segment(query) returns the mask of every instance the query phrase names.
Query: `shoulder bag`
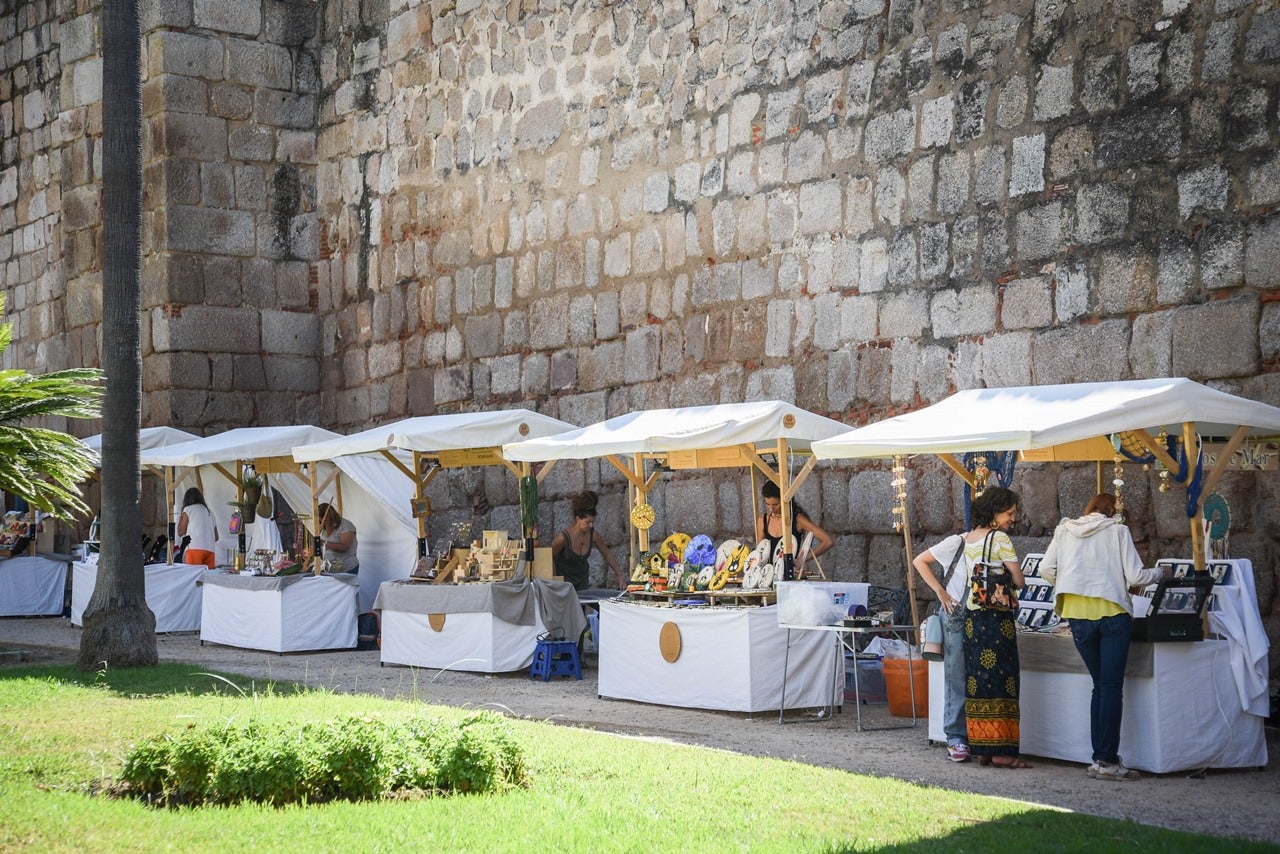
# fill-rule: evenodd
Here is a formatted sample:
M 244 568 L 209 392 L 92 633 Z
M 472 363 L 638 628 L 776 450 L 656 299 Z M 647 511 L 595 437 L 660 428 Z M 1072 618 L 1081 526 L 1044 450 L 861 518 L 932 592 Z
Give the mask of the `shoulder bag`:
M 1010 572 L 1001 561 L 992 561 L 990 554 L 992 548 L 995 531 L 990 531 L 984 540 L 981 559 L 974 564 L 970 580 L 970 600 L 980 609 L 998 611 L 1013 611 L 1018 607 L 1017 593 Z

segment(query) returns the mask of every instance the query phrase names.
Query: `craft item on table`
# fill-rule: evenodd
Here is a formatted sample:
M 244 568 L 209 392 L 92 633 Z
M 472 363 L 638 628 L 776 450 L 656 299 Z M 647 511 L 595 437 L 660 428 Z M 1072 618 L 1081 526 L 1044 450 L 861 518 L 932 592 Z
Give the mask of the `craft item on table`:
M 715 573 L 708 585 L 708 589 L 714 591 L 723 589 L 727 585 L 730 575 L 728 568 L 722 568 L 715 571 Z
M 661 556 L 669 563 L 676 563 L 683 560 L 685 551 L 692 538 L 688 534 L 681 532 L 675 532 L 668 536 L 662 543 L 658 551 Z
M 633 526 L 639 530 L 647 530 L 651 528 L 655 520 L 655 512 L 652 506 L 642 501 L 633 506 L 630 517 Z
M 685 574 L 685 568 L 684 564 L 672 564 L 667 571 L 667 587 L 673 590 L 681 590 Z
M 740 540 L 735 539 L 728 539 L 721 544 L 717 549 L 716 554 L 715 566 L 717 570 L 728 567 L 736 555 L 741 546 Z
M 716 550 L 713 542 L 710 537 L 704 534 L 699 534 L 691 539 L 684 552 L 684 562 L 696 567 L 714 567 L 716 560 Z
M 772 561 L 771 543 L 766 539 L 762 539 L 746 558 L 743 569 L 743 579 L 742 586 L 744 590 L 752 590 L 761 588 L 761 583 L 764 567 Z
M 697 590 L 706 590 L 708 587 L 716 571 L 713 566 L 707 565 L 702 568 L 697 577 Z

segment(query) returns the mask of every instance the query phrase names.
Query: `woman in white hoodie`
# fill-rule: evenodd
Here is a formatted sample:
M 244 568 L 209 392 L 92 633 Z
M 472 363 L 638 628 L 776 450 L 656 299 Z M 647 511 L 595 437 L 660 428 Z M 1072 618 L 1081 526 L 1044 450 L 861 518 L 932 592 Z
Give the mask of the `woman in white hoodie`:
M 1093 762 L 1086 771 L 1091 778 L 1110 780 L 1134 780 L 1141 775 L 1124 766 L 1118 753 L 1122 715 L 1123 682 L 1130 642 L 1132 603 L 1128 588 L 1146 586 L 1160 579 L 1162 570 L 1144 568 L 1129 530 L 1117 515 L 1116 496 L 1102 492 L 1089 502 L 1082 517 L 1061 520 L 1040 564 L 1041 574 L 1055 586 L 1055 612 L 1070 622 L 1074 642 L 1093 681 L 1090 717 Z

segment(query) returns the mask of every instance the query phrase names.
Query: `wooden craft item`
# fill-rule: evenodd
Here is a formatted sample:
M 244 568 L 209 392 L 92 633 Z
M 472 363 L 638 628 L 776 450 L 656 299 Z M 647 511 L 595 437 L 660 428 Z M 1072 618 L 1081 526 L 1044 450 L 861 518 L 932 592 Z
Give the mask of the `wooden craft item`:
M 666 622 L 662 627 L 659 634 L 659 647 L 662 657 L 669 663 L 675 663 L 680 657 L 682 650 L 682 638 L 678 626 L 673 622 Z
M 433 613 L 428 615 L 428 623 L 431 629 L 437 633 L 442 632 L 446 621 L 446 615 L 442 613 Z

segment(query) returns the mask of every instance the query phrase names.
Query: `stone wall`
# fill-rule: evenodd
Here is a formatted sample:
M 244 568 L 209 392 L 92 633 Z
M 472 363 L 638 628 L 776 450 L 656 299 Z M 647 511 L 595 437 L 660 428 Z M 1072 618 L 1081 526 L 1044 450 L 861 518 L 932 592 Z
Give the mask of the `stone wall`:
M 144 342 L 148 421 L 202 429 L 300 420 L 346 431 L 409 415 L 525 404 L 580 425 L 640 408 L 779 397 L 854 424 L 921 406 L 961 388 L 1182 375 L 1265 402 L 1280 403 L 1280 307 L 1279 9 L 1261 0 L 827 0 L 433 0 L 167 0 L 146 5 L 147 199 Z M 0 261 L 18 338 L 11 362 L 42 369 L 97 362 L 100 277 L 97 141 L 101 125 L 96 2 L 0 3 L 4 28 L 0 72 Z M 892 530 L 885 465 L 822 464 L 798 496 L 840 543 L 829 564 L 840 577 L 902 583 L 902 543 Z M 670 474 L 653 497 L 660 530 L 748 536 L 754 487 L 739 471 Z M 1273 614 L 1280 516 L 1275 474 L 1229 474 L 1220 487 L 1236 514 L 1232 550 L 1255 561 L 1262 610 Z M 1020 548 L 1036 548 L 1060 515 L 1077 512 L 1094 488 L 1093 467 L 1024 466 L 1015 478 L 1028 514 Z M 437 480 L 435 535 L 463 516 L 485 527 L 515 527 L 515 481 L 497 468 Z M 603 491 L 601 526 L 616 551 L 625 551 L 625 482 L 607 463 L 558 465 L 544 485 L 543 535 L 568 523 L 567 497 L 586 487 Z M 1127 474 L 1126 498 L 1146 557 L 1186 553 L 1187 528 L 1177 493 L 1159 493 L 1156 472 Z M 922 546 L 956 527 L 963 501 L 956 481 L 937 461 L 917 460 L 909 475 L 915 536 Z
M 412 414 L 528 403 L 582 424 L 638 408 L 777 397 L 856 424 L 944 398 L 967 387 L 1185 375 L 1269 403 L 1279 403 L 1280 157 L 1276 157 L 1280 11 L 1267 2 L 482 2 L 325 3 L 318 167 L 322 260 L 317 266 L 325 422 L 338 430 Z M 902 540 L 892 533 L 885 466 L 821 465 L 800 500 L 840 538 L 832 562 L 839 576 L 901 584 Z M 751 488 L 737 471 L 680 475 L 654 495 L 659 529 L 741 535 L 751 530 Z M 1279 514 L 1273 475 L 1228 475 L 1221 486 L 1239 519 L 1235 553 L 1253 557 L 1264 611 L 1272 613 Z M 1095 486 L 1094 468 L 1024 467 L 1014 484 L 1026 494 L 1029 536 L 1080 510 Z M 607 537 L 625 548 L 623 482 L 606 463 L 559 467 L 548 481 L 543 531 L 569 521 L 565 498 L 584 486 L 607 494 L 601 519 Z M 1149 557 L 1187 550 L 1185 520 L 1176 494 L 1158 492 L 1155 472 L 1128 474 L 1127 501 Z M 917 462 L 910 477 L 916 530 L 922 546 L 956 526 L 962 498 L 938 463 Z M 480 494 L 480 509 L 515 501 L 502 479 L 467 475 L 454 496 Z M 465 516 L 478 501 L 437 503 Z

